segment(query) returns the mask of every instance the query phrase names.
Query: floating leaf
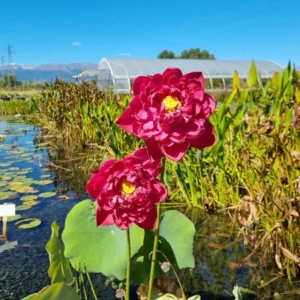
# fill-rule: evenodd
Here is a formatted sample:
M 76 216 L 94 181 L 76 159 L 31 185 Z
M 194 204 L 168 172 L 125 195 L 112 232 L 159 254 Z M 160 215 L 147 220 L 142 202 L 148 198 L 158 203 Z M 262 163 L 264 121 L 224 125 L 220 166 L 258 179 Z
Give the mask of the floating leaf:
M 48 174 L 44 174 L 44 175 L 39 176 L 42 178 L 48 178 L 52 176 Z
M 25 201 L 23 205 L 26 206 L 31 206 L 29 207 L 34 206 L 40 204 L 40 201 L 36 201 L 33 200 L 29 201 Z
M 41 224 L 41 220 L 36 218 L 27 218 L 29 219 L 25 219 L 17 222 L 15 224 L 18 228 L 23 229 L 29 229 L 39 226 Z
M 47 192 L 39 194 L 39 197 L 42 198 L 48 198 L 52 197 L 56 195 L 56 192 Z
M 20 206 L 16 206 L 16 211 L 22 211 L 30 209 L 32 206 L 22 205 L 18 205 Z
M 36 180 L 35 179 L 34 184 L 39 185 L 47 185 L 53 183 L 53 181 L 51 180 L 42 180 L 38 181 L 40 180 Z
M 12 199 L 13 198 L 19 195 L 13 192 L 0 192 L 0 200 Z
M 28 195 L 21 197 L 20 200 L 23 201 L 32 201 L 37 199 L 39 197 L 36 195 Z
M 115 226 L 96 226 L 95 213 L 95 208 L 94 203 L 90 200 L 83 200 L 73 207 L 67 216 L 65 223 L 65 227 L 62 236 L 65 247 L 65 257 L 70 260 L 73 267 L 77 269 L 81 265 L 85 265 L 88 272 L 102 273 L 107 276 L 114 276 L 121 280 L 126 277 L 126 267 L 127 263 L 126 248 L 126 231 L 120 229 Z M 132 255 L 134 255 L 143 244 L 144 230 L 135 225 L 130 228 L 131 248 Z M 99 257 L 105 257 L 105 259 L 99 259 Z
M 15 190 L 19 193 L 35 193 L 36 191 L 33 187 L 27 186 L 23 186 L 25 187 L 20 187 L 17 189 Z
M 8 185 L 8 182 L 7 181 L 3 181 L 1 182 L 0 183 L 0 187 L 3 187 Z
M 7 181 L 11 180 L 13 178 L 10 176 L 2 176 L 1 179 Z
M 0 167 L 6 167 L 11 165 L 11 163 L 0 163 Z
M 16 214 L 15 216 L 11 216 L 7 217 L 7 221 L 10 222 L 18 220 L 22 217 L 22 215 Z
M 19 186 L 23 185 L 23 182 L 15 181 L 11 182 L 10 181 L 10 186 Z

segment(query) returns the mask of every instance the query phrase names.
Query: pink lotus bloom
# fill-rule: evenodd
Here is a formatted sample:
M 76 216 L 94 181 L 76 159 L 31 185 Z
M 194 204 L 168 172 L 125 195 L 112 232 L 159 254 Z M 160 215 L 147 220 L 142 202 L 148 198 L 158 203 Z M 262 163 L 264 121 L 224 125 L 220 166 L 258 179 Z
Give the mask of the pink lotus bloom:
M 161 202 L 167 198 L 167 190 L 163 184 L 156 179 L 161 170 L 159 167 L 160 160 L 150 161 L 146 148 L 143 148 L 120 160 L 113 159 L 105 161 L 93 174 L 87 185 L 87 190 L 90 196 L 96 199 L 97 205 L 96 216 L 97 226 L 115 224 L 121 229 L 127 229 L 134 223 L 145 229 L 154 229 L 157 217 L 157 213 L 155 204 Z
M 190 147 L 194 147 L 200 149 L 207 147 L 215 143 L 215 136 L 214 131 L 208 119 L 215 109 L 216 105 L 215 99 L 204 91 L 205 87 L 205 83 L 204 78 L 201 72 L 194 72 L 183 75 L 180 69 L 174 68 L 169 68 L 162 74 L 156 74 L 153 76 L 141 76 L 135 79 L 133 86 L 134 97 L 130 103 L 130 105 L 123 113 L 116 123 L 124 130 L 146 141 L 148 151 L 151 158 L 157 159 L 162 157 L 163 155 L 175 161 L 179 161 Z

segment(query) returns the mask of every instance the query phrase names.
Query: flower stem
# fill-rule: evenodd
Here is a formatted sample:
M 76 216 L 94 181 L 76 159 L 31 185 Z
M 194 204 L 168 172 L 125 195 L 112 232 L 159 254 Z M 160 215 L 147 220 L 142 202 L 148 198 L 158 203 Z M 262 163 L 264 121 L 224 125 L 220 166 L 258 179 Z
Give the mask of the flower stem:
M 130 300 L 130 276 L 131 258 L 131 247 L 130 238 L 130 234 L 129 227 L 126 231 L 127 241 L 127 266 L 126 283 L 126 295 L 125 300 Z
M 151 264 L 150 275 L 148 287 L 148 296 L 147 298 L 148 300 L 152 300 L 152 296 L 153 284 L 155 272 L 156 257 L 158 245 L 159 238 L 160 224 L 161 205 L 160 202 L 157 206 L 157 218 L 154 240 L 152 255 Z M 163 158 L 162 161 L 162 167 L 161 178 L 161 182 L 164 182 L 165 164 L 165 158 Z

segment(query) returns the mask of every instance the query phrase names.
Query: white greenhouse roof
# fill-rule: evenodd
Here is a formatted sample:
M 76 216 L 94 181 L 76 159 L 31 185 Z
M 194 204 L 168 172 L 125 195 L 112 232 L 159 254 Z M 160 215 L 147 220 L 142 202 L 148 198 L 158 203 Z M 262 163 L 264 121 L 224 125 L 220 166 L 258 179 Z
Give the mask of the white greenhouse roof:
M 210 80 L 213 89 L 212 79 L 222 79 L 225 87 L 225 79 L 231 79 L 234 72 L 237 71 L 241 79 L 247 79 L 252 60 L 212 60 L 190 59 L 136 59 L 126 58 L 122 59 L 116 58 L 102 58 L 99 63 L 98 70 L 98 87 L 107 88 L 113 84 L 115 93 L 131 93 L 131 81 L 137 77 L 143 75 L 153 75 L 157 73 L 162 73 L 167 68 L 172 67 L 176 67 L 181 69 L 183 73 L 187 73 L 197 71 L 201 71 L 206 79 Z M 276 72 L 282 72 L 283 68 L 279 65 L 270 61 L 254 61 L 261 79 L 270 78 Z

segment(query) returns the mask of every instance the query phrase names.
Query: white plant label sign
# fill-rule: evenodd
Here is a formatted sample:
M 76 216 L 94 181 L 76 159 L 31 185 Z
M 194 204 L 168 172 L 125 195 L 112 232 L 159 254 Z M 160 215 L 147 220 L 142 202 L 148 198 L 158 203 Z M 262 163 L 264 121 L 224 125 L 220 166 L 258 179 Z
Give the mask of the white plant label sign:
M 16 212 L 16 208 L 15 204 L 3 204 L 5 205 L 0 205 L 0 217 L 6 217 L 15 216 Z

